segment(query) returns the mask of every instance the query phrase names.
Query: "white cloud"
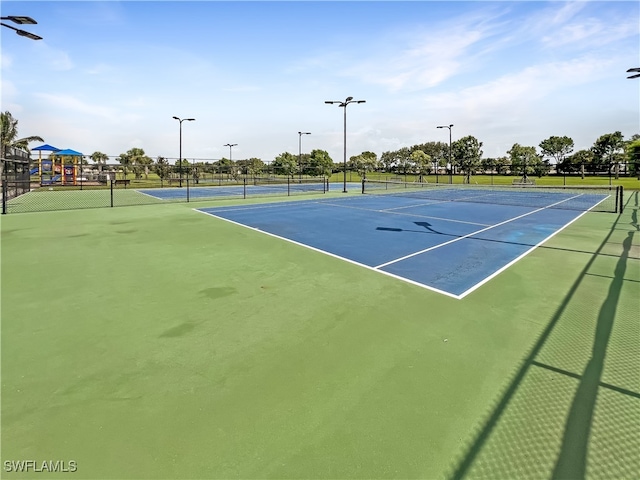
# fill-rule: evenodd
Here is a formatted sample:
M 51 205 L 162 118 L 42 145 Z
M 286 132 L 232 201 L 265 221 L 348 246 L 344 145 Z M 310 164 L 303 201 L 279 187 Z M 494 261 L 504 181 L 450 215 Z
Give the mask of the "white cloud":
M 607 8 L 607 2 L 569 2 L 558 8 L 556 4 L 552 2 L 548 8 L 533 16 L 527 23 L 527 27 L 531 33 L 533 39 L 538 40 L 547 48 L 554 49 L 562 47 L 573 46 L 581 50 L 600 48 L 623 39 L 638 35 L 640 28 L 637 17 L 623 16 L 619 9 Z
M 345 68 L 344 75 L 358 77 L 364 82 L 383 85 L 392 92 L 407 91 L 417 91 L 436 86 L 464 70 L 468 69 L 471 63 L 477 64 L 481 62 L 481 57 L 491 50 L 485 42 L 494 36 L 497 30 L 501 28 L 500 11 L 491 9 L 469 16 L 456 18 L 435 29 L 430 29 L 425 26 L 421 30 L 388 35 L 377 43 L 381 45 L 399 45 L 394 48 L 382 46 L 378 49 L 373 49 L 364 61 L 356 62 L 354 66 Z
M 485 84 L 468 87 L 458 92 L 448 92 L 443 94 L 427 96 L 425 100 L 426 107 L 430 109 L 444 110 L 454 108 L 465 111 L 465 115 L 474 114 L 484 115 L 489 112 L 500 110 L 513 111 L 527 106 L 547 97 L 551 93 L 560 89 L 593 81 L 608 75 L 607 67 L 614 63 L 614 59 L 607 59 L 591 57 L 584 57 L 564 62 L 555 62 L 530 66 L 518 72 L 502 76 Z
M 560 28 L 554 28 L 552 32 L 542 37 L 542 43 L 549 48 L 556 48 L 572 44 L 582 49 L 594 47 L 601 47 L 638 34 L 638 24 L 637 19 L 619 19 L 614 21 L 591 17 L 586 19 L 565 25 Z
M 42 67 L 58 71 L 67 71 L 73 69 L 74 65 L 68 53 L 50 46 L 44 41 L 39 41 L 36 45 L 36 50 L 38 53 L 39 57 L 35 63 Z
M 115 120 L 119 117 L 119 113 L 115 108 L 101 105 L 87 103 L 79 99 L 67 94 L 60 95 L 45 93 L 37 93 L 34 95 L 46 104 L 46 108 L 50 108 L 54 110 L 59 110 L 61 114 L 66 116 L 72 113 L 78 113 L 101 117 L 111 120 Z
M 0 65 L 2 69 L 10 69 L 13 64 L 13 57 L 5 53 L 0 53 Z
M 570 1 L 565 3 L 549 18 L 547 23 L 552 26 L 559 24 L 563 24 L 568 21 L 575 17 L 578 13 L 584 9 L 588 2 L 582 1 Z M 552 8 L 557 8 L 554 4 Z

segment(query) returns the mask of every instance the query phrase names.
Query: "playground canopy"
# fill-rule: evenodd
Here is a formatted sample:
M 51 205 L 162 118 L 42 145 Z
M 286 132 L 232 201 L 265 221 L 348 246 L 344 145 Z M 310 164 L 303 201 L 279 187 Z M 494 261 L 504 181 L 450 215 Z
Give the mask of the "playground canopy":
M 48 151 L 57 152 L 61 150 L 48 144 L 45 144 L 34 148 L 30 150 L 33 151 Z
M 55 151 L 56 155 L 63 156 L 83 156 L 83 154 L 74 150 L 70 149 L 64 149 L 66 150 L 61 150 Z

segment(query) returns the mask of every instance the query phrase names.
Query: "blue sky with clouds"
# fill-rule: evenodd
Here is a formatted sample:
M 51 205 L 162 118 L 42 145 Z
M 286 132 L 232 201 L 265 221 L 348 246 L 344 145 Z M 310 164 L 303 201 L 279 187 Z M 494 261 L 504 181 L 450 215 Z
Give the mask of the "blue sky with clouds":
M 29 15 L 39 23 L 22 27 L 45 38 L 34 42 L 2 27 L 1 105 L 18 119 L 20 136 L 39 135 L 57 148 L 72 148 L 88 155 L 97 150 L 115 156 L 137 146 L 151 156 L 178 157 L 179 124 L 172 117 L 195 117 L 195 122 L 183 122 L 183 157 L 190 159 L 215 160 L 229 155 L 228 143 L 235 143 L 233 159 L 258 157 L 268 162 L 284 151 L 298 154 L 298 130 L 313 133 L 302 138 L 303 152 L 316 148 L 327 150 L 337 163 L 343 160 L 343 109 L 324 100 L 365 99 L 366 103 L 347 107 L 347 156 L 369 150 L 378 153 L 428 141 L 448 141 L 448 131 L 435 126 L 453 123 L 453 139 L 472 134 L 483 143 L 484 157 L 502 156 L 515 143 L 535 146 L 553 134 L 573 137 L 577 149 L 590 147 L 599 135 L 619 130 L 627 137 L 640 132 L 640 80 L 626 80 L 626 69 L 640 66 L 640 4 L 636 2 L 544 2 L 424 1 L 392 2 L 148 1 L 68 2 L 2 1 L 2 15 Z

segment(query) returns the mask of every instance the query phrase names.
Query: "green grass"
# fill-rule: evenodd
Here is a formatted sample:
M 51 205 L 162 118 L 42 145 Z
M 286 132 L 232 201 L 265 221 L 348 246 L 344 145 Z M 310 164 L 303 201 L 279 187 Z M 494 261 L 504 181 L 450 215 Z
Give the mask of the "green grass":
M 635 193 L 623 215 L 587 214 L 546 244 L 462 300 L 455 300 L 301 247 L 192 211 L 193 205 L 181 204 L 8 215 L 2 217 L 2 323 L 1 328 L 2 392 L 2 460 L 76 460 L 79 469 L 72 478 L 550 478 L 554 471 L 596 478 L 636 478 L 640 469 L 640 439 L 637 428 L 640 357 L 637 299 L 640 282 L 640 243 L 638 239 L 638 197 Z M 40 474 L 3 473 L 3 478 L 45 478 Z

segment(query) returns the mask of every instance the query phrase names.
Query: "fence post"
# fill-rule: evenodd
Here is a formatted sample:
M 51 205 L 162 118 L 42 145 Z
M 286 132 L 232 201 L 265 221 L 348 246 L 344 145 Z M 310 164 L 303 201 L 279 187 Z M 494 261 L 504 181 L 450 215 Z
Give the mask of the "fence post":
M 114 207 L 114 195 L 113 190 L 114 180 L 110 179 L 110 207 Z
M 243 199 L 246 199 L 246 178 L 244 178 L 243 181 Z
M 186 178 L 186 185 L 187 203 L 191 202 L 190 201 L 190 184 L 188 176 Z
M 2 214 L 6 214 L 7 212 L 6 204 L 7 202 L 7 183 L 5 179 L 2 184 Z

